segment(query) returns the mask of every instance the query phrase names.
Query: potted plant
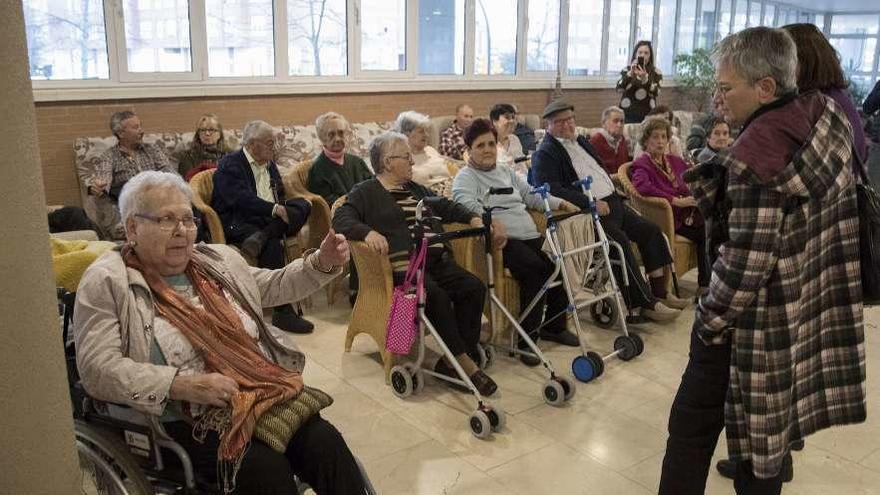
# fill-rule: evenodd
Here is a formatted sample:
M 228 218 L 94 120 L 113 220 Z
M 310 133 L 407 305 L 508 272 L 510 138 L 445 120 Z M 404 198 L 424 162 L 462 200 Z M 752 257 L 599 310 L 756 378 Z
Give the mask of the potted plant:
M 683 53 L 676 56 L 673 61 L 675 69 L 678 88 L 691 98 L 698 112 L 702 113 L 709 102 L 715 87 L 714 77 L 715 73 L 714 66 L 710 59 L 708 50 L 698 48 L 689 53 Z

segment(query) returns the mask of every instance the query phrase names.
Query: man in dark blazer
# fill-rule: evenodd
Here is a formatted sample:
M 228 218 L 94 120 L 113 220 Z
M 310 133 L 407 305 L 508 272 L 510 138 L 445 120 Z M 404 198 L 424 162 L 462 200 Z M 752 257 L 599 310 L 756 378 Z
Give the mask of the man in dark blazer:
M 303 199 L 286 199 L 282 180 L 274 159 L 274 132 L 272 127 L 264 121 L 252 121 L 245 126 L 243 133 L 243 146 L 241 150 L 229 154 L 220 159 L 213 181 L 212 206 L 220 217 L 228 243 L 239 246 L 242 252 L 251 258 L 257 260 L 258 266 L 265 268 L 282 268 L 285 264 L 284 237 L 296 235 L 306 223 L 311 209 L 310 203 Z M 272 323 L 283 330 L 298 333 L 309 333 L 315 327 L 299 315 L 290 304 L 274 308 Z
M 610 177 L 601 166 L 601 160 L 589 141 L 576 133 L 574 107 L 563 100 L 555 100 L 545 107 L 543 117 L 547 131 L 540 145 L 532 157 L 530 181 L 534 185 L 548 183 L 552 194 L 585 209 L 589 207 L 588 199 L 579 186 L 572 184 L 582 178 L 593 176 L 592 188 L 603 229 L 610 238 L 621 245 L 628 269 L 630 285 L 624 296 L 630 308 L 641 308 L 641 315 L 655 321 L 667 321 L 678 316 L 687 303 L 668 292 L 665 268 L 673 262 L 668 246 L 660 230 L 656 225 L 640 216 L 628 206 L 616 192 Z M 637 244 L 649 277 L 650 287 L 646 283 L 639 269 L 630 245 L 631 240 Z M 615 273 L 617 280 L 622 280 L 621 274 Z

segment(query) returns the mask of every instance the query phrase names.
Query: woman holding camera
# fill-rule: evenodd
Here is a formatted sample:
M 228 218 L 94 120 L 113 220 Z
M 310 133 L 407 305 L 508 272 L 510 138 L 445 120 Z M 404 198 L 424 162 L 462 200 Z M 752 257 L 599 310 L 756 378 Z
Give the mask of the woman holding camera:
M 654 54 L 651 42 L 642 40 L 638 42 L 634 47 L 630 65 L 621 71 L 621 77 L 616 87 L 622 94 L 619 106 L 624 110 L 626 123 L 641 123 L 645 117 L 657 104 L 662 76 L 660 72 L 655 66 Z

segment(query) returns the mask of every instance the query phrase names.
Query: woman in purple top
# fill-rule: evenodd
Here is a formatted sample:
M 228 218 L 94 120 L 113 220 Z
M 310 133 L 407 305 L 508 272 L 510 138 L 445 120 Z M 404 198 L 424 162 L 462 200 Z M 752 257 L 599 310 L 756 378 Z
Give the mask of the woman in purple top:
M 705 250 L 704 222 L 696 207 L 696 203 L 682 177 L 688 168 L 686 163 L 679 157 L 669 153 L 669 140 L 671 133 L 670 123 L 660 118 L 650 118 L 644 122 L 640 143 L 645 153 L 633 162 L 630 171 L 630 178 L 634 186 L 642 196 L 663 198 L 669 202 L 672 207 L 676 234 L 691 240 L 697 246 L 698 258 L 698 284 L 701 292 L 708 287 L 711 272 Z
M 814 24 L 789 24 L 782 28 L 790 34 L 797 45 L 798 63 L 798 74 L 797 83 L 800 94 L 814 89 L 833 99 L 846 113 L 853 130 L 853 141 L 856 151 L 863 163 L 867 158 L 867 144 L 861 119 L 848 90 L 848 83 L 841 68 L 839 57 L 835 49 Z

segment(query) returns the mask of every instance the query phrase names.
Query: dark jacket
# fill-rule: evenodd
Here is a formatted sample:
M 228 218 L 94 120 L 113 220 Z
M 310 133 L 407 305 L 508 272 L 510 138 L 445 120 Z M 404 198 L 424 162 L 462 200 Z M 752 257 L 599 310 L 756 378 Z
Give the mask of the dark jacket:
M 343 234 L 348 240 L 363 241 L 371 230 L 375 230 L 387 239 L 390 253 L 403 251 L 412 252 L 413 242 L 404 212 L 396 203 L 392 196 L 377 179 L 373 178 L 356 185 L 348 196 L 345 203 L 338 208 L 333 218 L 333 227 L 336 232 Z M 477 216 L 461 205 L 443 197 L 436 196 L 429 189 L 410 181 L 406 186 L 417 200 L 428 198 L 432 216 L 440 217 L 443 223 L 461 222 L 466 223 Z
M 729 453 L 733 458 L 750 460 L 756 477 L 763 479 L 778 473 L 789 443 L 828 427 L 865 421 L 865 350 L 859 266 L 858 210 L 852 166 L 853 158 L 852 132 L 845 112 L 829 98 L 815 92 L 766 105 L 748 120 L 735 144 L 708 162 L 699 164 L 684 175 L 707 223 L 708 244 L 721 246 L 710 251 L 714 259 L 711 287 L 697 306 L 694 330 L 706 344 L 731 343 L 731 370 L 725 421 Z
M 348 193 L 354 185 L 374 176 L 361 158 L 346 152 L 342 166 L 333 162 L 322 152 L 315 160 L 309 172 L 307 186 L 308 190 L 323 197 L 327 203 L 331 207 L 338 198 Z
M 257 195 L 256 185 L 254 176 L 243 150 L 239 150 L 221 158 L 213 178 L 214 187 L 211 205 L 219 216 L 223 225 L 225 235 L 230 238 L 238 238 L 238 232 L 247 224 L 261 229 L 271 221 L 274 203 L 260 199 Z M 285 203 L 286 197 L 282 179 L 275 163 L 269 161 L 268 170 L 278 203 Z
M 550 186 L 550 190 L 553 195 L 574 204 L 583 209 L 587 209 L 589 206 L 587 197 L 583 193 L 580 187 L 572 184 L 580 179 L 573 166 L 570 156 L 562 144 L 548 132 L 544 137 L 541 144 L 532 156 L 529 182 L 534 186 L 546 183 Z M 585 137 L 579 135 L 576 139 L 578 143 L 600 166 L 603 162 L 594 148 Z
M 864 101 L 863 106 L 863 110 L 866 114 L 870 115 L 880 110 L 880 80 L 878 80 L 873 89 Z

